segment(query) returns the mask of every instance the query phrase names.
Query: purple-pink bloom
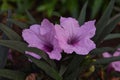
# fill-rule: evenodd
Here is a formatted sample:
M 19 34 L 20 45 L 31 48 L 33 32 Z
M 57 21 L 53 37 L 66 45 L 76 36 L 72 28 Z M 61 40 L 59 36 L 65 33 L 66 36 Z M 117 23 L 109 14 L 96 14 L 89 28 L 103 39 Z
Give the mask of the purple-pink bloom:
M 60 47 L 58 43 L 58 41 L 55 37 L 55 28 L 53 24 L 46 19 L 44 19 L 41 23 L 41 25 L 37 24 L 35 24 L 31 26 L 30 25 L 30 29 L 27 29 L 23 30 L 22 35 L 24 39 L 29 45 L 29 47 L 35 47 L 41 50 L 42 50 L 48 54 L 51 59 L 53 59 L 60 60 L 61 58 L 61 53 L 62 49 Z M 35 56 L 32 54 L 31 54 L 31 55 Z
M 80 26 L 77 20 L 74 20 L 76 19 L 70 17 L 68 18 L 61 17 L 60 20 L 60 25 L 55 25 L 56 33 L 56 37 L 59 41 L 59 43 L 61 47 L 64 51 L 65 52 L 69 54 L 73 53 L 71 52 L 76 52 L 76 54 L 85 55 L 89 53 L 90 51 L 96 47 L 95 43 L 90 39 L 95 35 L 96 28 L 95 27 L 95 20 L 86 22 L 82 25 Z
M 112 57 L 113 57 L 117 56 L 115 57 L 120 56 L 120 48 L 116 51 L 115 52 L 112 56 L 110 53 L 106 52 L 103 53 L 103 57 L 107 58 Z M 115 68 L 114 69 L 115 71 L 119 71 L 120 73 L 120 61 L 115 61 L 111 63 L 110 63 L 109 67 Z
M 35 53 L 26 51 L 25 53 L 28 55 L 29 55 L 37 59 L 40 59 L 41 58 L 40 55 L 39 55 Z

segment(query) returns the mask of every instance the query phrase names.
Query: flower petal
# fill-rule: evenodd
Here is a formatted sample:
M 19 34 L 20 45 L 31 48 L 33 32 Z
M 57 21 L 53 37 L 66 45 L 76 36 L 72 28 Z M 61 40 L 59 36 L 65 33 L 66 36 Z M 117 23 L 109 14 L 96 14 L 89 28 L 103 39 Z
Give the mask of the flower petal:
M 72 54 L 74 52 L 73 47 L 73 46 L 67 44 L 62 47 L 62 48 L 64 51 L 65 52 L 68 54 Z
M 23 39 L 28 43 L 29 43 L 29 46 L 34 47 L 38 47 L 38 46 L 40 42 L 38 37 L 34 32 L 29 29 L 24 29 L 26 30 L 23 30 L 22 35 Z
M 72 53 L 73 51 L 71 46 L 67 44 L 67 35 L 66 37 L 65 32 L 63 28 L 59 25 L 55 25 L 56 34 L 55 38 L 56 37 L 59 42 L 58 42 L 61 48 L 67 53 Z
M 64 28 L 68 28 L 69 30 L 69 27 L 74 27 L 72 28 L 76 27 L 79 27 L 79 25 L 78 21 L 74 18 L 68 17 L 69 18 L 61 17 L 60 19 L 60 23 Z
M 111 64 L 115 71 L 119 71 L 120 73 L 120 61 L 114 61 L 116 62 L 112 62 Z
M 60 60 L 61 58 L 61 49 L 57 49 L 53 50 L 50 54 L 48 51 L 48 54 L 50 58 L 51 59 Z
M 120 56 L 120 51 L 116 51 L 113 55 L 114 56 Z M 119 50 L 119 49 L 118 48 L 118 50 Z
M 80 28 L 83 34 L 82 35 L 83 37 L 87 37 L 92 38 L 95 34 L 96 29 L 95 26 L 95 20 L 91 21 L 85 22 L 85 24 L 83 24 Z
M 55 37 L 52 44 L 53 46 L 53 50 L 50 52 L 45 52 L 49 55 L 50 59 L 60 60 L 61 58 L 61 54 L 62 50 L 59 45 L 58 41 Z
M 31 25 L 30 28 L 31 31 L 35 32 L 35 34 L 39 35 L 40 33 L 40 28 L 41 26 L 37 24 L 33 24 L 35 25 Z
M 56 35 L 54 36 L 58 39 L 61 46 L 65 46 L 63 45 L 66 44 L 67 39 L 67 35 L 66 37 L 63 27 L 62 29 L 60 25 L 55 25 Z M 61 43 L 62 43 L 62 44 L 61 45 Z
M 70 37 L 74 37 L 72 36 L 77 35 L 76 31 L 77 33 L 80 27 L 79 26 L 79 25 L 78 21 L 73 18 L 70 17 L 68 18 L 61 17 L 60 20 L 60 25 L 64 28 L 65 34 L 68 38 Z
M 103 55 L 103 57 L 108 58 L 113 56 L 107 52 L 105 52 L 101 55 Z
M 40 31 L 41 35 L 43 35 L 49 32 L 51 32 L 54 26 L 51 22 L 46 19 L 44 19 L 41 23 Z
M 25 54 L 29 55 L 37 59 L 40 59 L 41 58 L 38 54 L 31 52 L 26 51 Z
M 94 42 L 88 38 L 87 38 L 80 40 L 79 43 L 74 46 L 74 51 L 77 53 L 75 54 L 86 55 L 87 54 L 92 50 L 96 48 L 96 46 Z

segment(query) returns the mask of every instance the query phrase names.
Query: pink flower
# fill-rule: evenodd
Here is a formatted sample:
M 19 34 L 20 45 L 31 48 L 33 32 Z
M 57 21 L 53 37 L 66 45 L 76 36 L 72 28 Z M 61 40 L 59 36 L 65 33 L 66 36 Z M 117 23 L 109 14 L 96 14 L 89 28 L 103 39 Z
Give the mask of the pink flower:
M 116 61 L 111 63 L 110 64 L 109 66 L 113 68 L 114 68 L 115 71 L 119 71 L 120 73 L 120 61 Z M 119 47 L 118 51 L 117 51 L 112 55 L 107 52 L 105 52 L 103 53 L 103 57 L 107 58 L 115 56 L 120 56 L 120 50 L 119 52 L 120 48 Z
M 41 58 L 40 55 L 39 55 L 35 53 L 26 51 L 25 53 L 37 59 L 40 59 Z
M 60 60 L 61 58 L 61 53 L 62 49 L 60 47 L 58 43 L 58 41 L 55 37 L 55 28 L 53 24 L 51 23 L 46 19 L 44 19 L 41 23 L 41 25 L 35 24 L 31 26 L 30 25 L 30 29 L 27 29 L 23 30 L 22 35 L 24 39 L 29 45 L 29 47 L 35 47 L 46 52 L 49 56 L 52 60 L 53 59 Z M 33 54 L 34 53 L 30 54 L 34 56 L 35 53 Z
M 60 20 L 60 25 L 55 25 L 56 33 L 56 37 L 59 41 L 60 46 L 64 51 L 65 52 L 69 54 L 73 53 L 71 52 L 76 52 L 76 54 L 85 55 L 89 53 L 90 51 L 96 47 L 95 43 L 89 38 L 92 38 L 95 34 L 96 29 L 95 26 L 95 20 L 86 22 L 81 27 L 78 22 L 78 21 L 73 18 L 70 17 L 68 18 L 61 17 Z

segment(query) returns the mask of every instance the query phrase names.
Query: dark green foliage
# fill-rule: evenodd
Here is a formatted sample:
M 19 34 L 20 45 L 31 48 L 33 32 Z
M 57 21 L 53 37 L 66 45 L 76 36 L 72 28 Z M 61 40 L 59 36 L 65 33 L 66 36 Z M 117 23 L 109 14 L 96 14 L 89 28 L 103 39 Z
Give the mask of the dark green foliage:
M 88 1 L 84 4 L 84 5 L 80 13 L 80 15 L 78 19 L 78 20 L 81 26 L 84 22 L 86 17 L 86 12 Z
M 61 14 L 69 16 L 70 15 L 73 17 L 78 19 L 80 25 L 81 25 L 87 20 L 87 16 L 92 19 L 97 17 L 98 19 L 100 16 L 100 19 L 96 20 L 96 33 L 93 39 L 97 46 L 97 48 L 93 50 L 87 55 L 81 55 L 71 54 L 72 57 L 68 57 L 67 59 L 59 61 L 51 60 L 46 53 L 36 48 L 30 47 L 26 43 L 22 41 L 21 35 L 19 35 L 14 31 L 13 31 L 11 27 L 11 23 L 17 25 L 20 29 L 25 29 L 29 27 L 29 25 L 38 23 L 34 17 L 32 16 L 31 11 L 29 13 L 28 8 L 29 10 L 32 4 L 36 5 L 35 4 L 33 0 L 28 4 L 26 4 L 30 2 L 28 0 L 24 1 L 20 0 L 19 1 L 13 0 L 13 3 L 17 3 L 18 8 L 17 12 L 21 13 L 25 12 L 26 16 L 28 20 L 26 18 L 25 22 L 21 22 L 18 20 L 13 19 L 15 18 L 11 18 L 8 15 L 7 24 L 0 23 L 0 29 L 2 33 L 3 31 L 2 38 L 0 41 L 0 77 L 3 77 L 14 80 L 25 80 L 26 74 L 23 70 L 23 72 L 7 69 L 4 68 L 6 64 L 8 52 L 9 48 L 13 50 L 15 50 L 21 53 L 31 60 L 33 62 L 30 63 L 35 63 L 34 65 L 38 67 L 36 68 L 42 70 L 44 75 L 47 75 L 52 80 L 52 79 L 57 80 L 83 80 L 81 74 L 82 73 L 83 74 L 86 72 L 90 73 L 89 72 L 89 68 L 94 65 L 97 74 L 97 71 L 101 71 L 96 68 L 101 64 L 103 69 L 104 65 L 108 64 L 114 61 L 119 61 L 120 57 L 103 58 L 101 53 L 108 52 L 113 53 L 118 49 L 116 48 L 120 48 L 120 44 L 119 44 L 115 47 L 108 47 L 110 46 L 104 47 L 101 44 L 101 43 L 108 40 L 115 39 L 119 39 L 120 37 L 120 33 L 118 32 L 116 33 L 112 32 L 116 27 L 120 20 L 120 14 L 113 13 L 113 9 L 115 5 L 114 5 L 116 0 L 110 0 L 108 6 L 107 6 L 107 4 L 102 0 L 92 0 L 94 1 L 92 6 L 91 11 L 87 11 L 88 5 L 90 1 L 86 0 L 86 1 L 81 0 L 82 3 L 78 3 L 81 1 L 75 0 L 68 0 L 70 1 L 65 0 L 61 0 L 59 1 L 55 0 L 51 0 L 49 4 L 47 0 L 41 0 L 41 3 L 35 3 L 38 4 L 42 4 L 38 6 L 35 6 L 37 10 L 44 14 L 44 16 L 46 16 L 54 20 L 54 18 L 59 17 L 56 15 L 62 16 Z M 29 55 L 25 55 L 25 51 L 33 52 L 41 56 L 41 60 L 36 59 Z M 6 4 L 4 1 L 1 8 L 4 10 L 7 10 L 9 1 L 8 3 L 6 0 Z M 101 17 L 101 14 L 97 15 L 100 11 L 98 10 L 106 6 L 108 7 L 103 10 L 105 10 Z M 84 2 L 83 8 L 79 8 L 82 6 L 78 5 L 83 3 Z M 60 7 L 56 5 L 60 5 L 62 9 L 59 9 Z M 78 18 L 78 13 L 80 9 L 80 13 Z M 92 72 L 88 75 L 92 75 L 93 72 Z M 40 17 L 43 17 L 43 15 L 40 15 Z M 22 7 L 22 2 L 24 3 Z M 86 12 L 90 12 L 90 14 L 88 13 Z M 1 80 L 5 80 L 3 79 L 1 78 Z M 115 16 L 112 15 L 115 14 Z M 113 16 L 113 18 L 110 17 Z M 43 77 L 39 78 L 42 79 L 42 78 Z
M 7 69 L 0 69 L 0 76 L 13 80 L 25 80 L 25 78 L 26 74 L 22 72 L 9 70 Z M 2 80 L 3 80 L 3 79 L 2 78 Z
M 107 8 L 98 22 L 97 21 L 96 28 L 96 34 L 94 38 L 94 40 L 96 43 L 97 45 L 99 40 L 98 39 L 100 35 L 103 31 L 109 19 L 114 5 L 115 1 L 116 0 L 111 0 L 111 1 L 108 6 Z

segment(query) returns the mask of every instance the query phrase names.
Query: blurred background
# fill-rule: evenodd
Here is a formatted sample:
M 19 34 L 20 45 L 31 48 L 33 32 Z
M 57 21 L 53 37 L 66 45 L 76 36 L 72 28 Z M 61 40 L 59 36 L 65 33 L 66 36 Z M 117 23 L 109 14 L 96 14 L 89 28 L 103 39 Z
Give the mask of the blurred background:
M 18 21 L 25 23 L 26 23 L 29 25 L 34 24 L 30 22 L 28 22 L 29 20 L 30 15 L 38 22 L 36 23 L 40 23 L 44 18 L 48 18 L 51 22 L 56 23 L 59 21 L 60 16 L 69 17 L 73 17 L 77 19 L 79 18 L 82 7 L 83 9 L 84 4 L 88 1 L 86 13 L 86 18 L 85 22 L 86 21 L 93 19 L 96 19 L 96 22 L 100 19 L 103 13 L 107 7 L 110 1 L 111 0 L 0 0 L 0 23 L 2 23 L 6 24 L 7 22 L 6 23 L 8 16 L 7 11 L 10 10 L 11 10 L 12 15 L 12 19 Z M 14 50 L 13 50 L 8 51 L 12 54 L 12 56 L 13 61 L 7 63 L 6 67 L 9 68 L 16 69 L 20 69 L 27 72 L 36 71 L 37 71 L 37 67 L 30 64 L 27 60 L 24 55 L 21 54 Z M 106 47 L 108 46 L 113 47 L 117 46 L 120 42 L 120 38 L 116 38 L 118 39 L 107 40 L 102 43 L 99 47 Z M 114 8 L 113 8 L 111 17 L 113 17 L 120 13 L 120 0 L 116 0 Z M 21 35 L 21 31 L 23 30 L 16 26 L 18 25 L 14 25 L 13 24 L 12 29 L 20 35 Z M 120 33 L 120 22 L 119 22 L 116 27 L 112 32 L 113 33 Z M 28 16 L 28 11 L 31 14 L 29 15 Z M 11 56 L 9 56 L 9 60 L 11 57 Z M 1 35 L 3 33 L 1 32 L 0 32 Z M 32 71 L 31 68 L 32 65 L 32 70 L 33 69 Z
M 71 16 L 77 18 L 78 18 L 80 12 L 82 7 L 87 0 L 73 0 L 75 1 L 71 0 L 0 0 L 0 7 L 1 13 L 10 9 L 12 10 L 13 14 L 13 18 L 23 20 L 27 20 L 27 17 L 25 13 L 25 10 L 28 10 L 35 18 L 39 20 L 46 17 L 49 18 L 58 18 L 60 16 Z M 96 19 L 96 18 L 98 19 L 101 15 L 107 6 L 109 2 L 109 0 L 88 0 L 87 14 L 87 18 L 85 19 Z M 120 12 L 120 0 L 116 0 L 116 3 L 113 11 L 113 15 Z

